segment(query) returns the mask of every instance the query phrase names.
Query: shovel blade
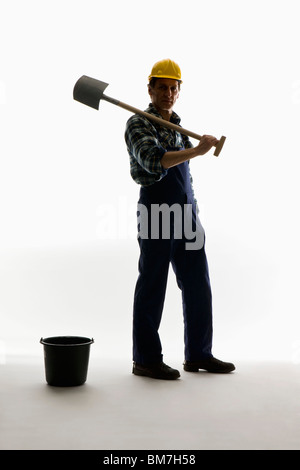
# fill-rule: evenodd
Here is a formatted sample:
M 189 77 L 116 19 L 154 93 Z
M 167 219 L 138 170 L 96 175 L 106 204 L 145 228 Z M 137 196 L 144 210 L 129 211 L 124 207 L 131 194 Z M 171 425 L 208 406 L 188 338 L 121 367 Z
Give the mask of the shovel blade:
M 76 83 L 73 90 L 73 99 L 82 103 L 95 109 L 99 109 L 100 101 L 103 95 L 104 91 L 108 85 L 108 84 L 99 80 L 83 75 Z

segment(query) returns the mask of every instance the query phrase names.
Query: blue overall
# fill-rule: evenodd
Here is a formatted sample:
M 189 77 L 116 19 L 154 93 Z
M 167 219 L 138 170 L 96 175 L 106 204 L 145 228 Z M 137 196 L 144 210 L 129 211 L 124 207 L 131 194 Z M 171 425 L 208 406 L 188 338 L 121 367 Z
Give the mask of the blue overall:
M 169 266 L 171 262 L 176 278 L 177 284 L 182 293 L 183 316 L 184 322 L 184 359 L 188 361 L 195 361 L 204 358 L 212 357 L 212 299 L 208 268 L 204 246 L 204 233 L 198 218 L 190 180 L 188 161 L 169 169 L 166 175 L 159 181 L 149 186 L 141 186 L 139 203 L 144 205 L 148 210 L 148 233 L 151 234 L 151 204 L 179 204 L 184 215 L 184 206 L 191 203 L 193 209 L 191 214 L 194 229 L 202 230 L 203 242 L 200 249 L 186 249 L 187 239 L 184 234 L 181 238 L 174 237 L 174 220 L 171 220 L 170 238 L 164 238 L 160 232 L 159 238 L 143 237 L 138 238 L 140 247 L 139 272 L 134 298 L 133 323 L 133 361 L 145 365 L 157 363 L 163 360 L 162 347 L 158 331 L 160 326 L 166 291 Z

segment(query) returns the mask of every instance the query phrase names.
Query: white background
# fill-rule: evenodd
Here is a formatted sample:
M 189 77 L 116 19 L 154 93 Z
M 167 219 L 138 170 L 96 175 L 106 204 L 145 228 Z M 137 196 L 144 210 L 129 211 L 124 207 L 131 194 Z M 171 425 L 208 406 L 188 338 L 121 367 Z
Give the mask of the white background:
M 0 361 L 4 362 L 11 356 L 41 355 L 40 336 L 74 334 L 91 336 L 95 339 L 94 354 L 103 357 L 131 357 L 131 322 L 133 293 L 137 274 L 138 247 L 135 237 L 135 210 L 139 187 L 130 178 L 128 156 L 124 141 L 124 128 L 130 113 L 103 101 L 98 112 L 74 101 L 72 95 L 74 84 L 84 74 L 110 83 L 105 93 L 143 110 L 148 106 L 147 79 L 154 62 L 169 57 L 181 66 L 183 82 L 181 95 L 175 109 L 182 119 L 182 126 L 200 134 L 226 135 L 227 140 L 219 159 L 210 153 L 191 162 L 195 190 L 207 239 L 206 246 L 214 298 L 214 354 L 224 360 L 265 359 L 300 361 L 299 274 L 299 194 L 298 183 L 300 95 L 299 34 L 298 2 L 270 0 L 144 1 L 11 0 L 1 2 L 0 23 L 1 54 L 0 73 L 0 121 L 1 125 L 0 210 Z M 183 357 L 181 298 L 171 271 L 161 332 L 166 363 L 172 355 L 179 362 Z

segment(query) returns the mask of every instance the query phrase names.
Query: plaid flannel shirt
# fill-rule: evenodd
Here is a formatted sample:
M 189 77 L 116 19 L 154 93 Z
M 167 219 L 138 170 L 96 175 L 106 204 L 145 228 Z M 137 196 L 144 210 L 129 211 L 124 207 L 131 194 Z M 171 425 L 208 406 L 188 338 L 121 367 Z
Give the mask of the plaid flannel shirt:
M 192 148 L 193 146 L 188 137 L 176 131 L 171 130 L 157 124 L 140 115 L 135 114 L 127 121 L 125 133 L 125 139 L 130 159 L 130 172 L 131 176 L 136 183 L 145 186 L 149 186 L 160 180 L 166 175 L 168 170 L 163 168 L 160 161 L 164 154 L 170 148 L 174 148 L 183 149 Z M 151 102 L 145 111 L 156 116 L 162 118 Z M 173 111 L 170 121 L 178 125 L 180 124 L 180 117 Z M 193 190 L 192 178 L 190 174 L 191 184 Z

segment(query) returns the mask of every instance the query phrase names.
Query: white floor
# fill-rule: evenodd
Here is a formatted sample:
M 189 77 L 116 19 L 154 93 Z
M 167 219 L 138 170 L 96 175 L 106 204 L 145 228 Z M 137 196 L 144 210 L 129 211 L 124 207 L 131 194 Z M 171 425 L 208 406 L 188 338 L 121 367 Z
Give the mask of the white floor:
M 269 450 L 300 449 L 300 366 L 290 363 L 238 362 L 236 371 L 229 375 L 216 375 L 203 372 L 193 373 L 181 372 L 181 378 L 176 381 L 161 381 L 132 376 L 130 361 L 116 360 L 111 363 L 94 358 L 90 361 L 87 381 L 83 386 L 68 388 L 51 387 L 45 383 L 44 365 L 40 359 L 24 362 L 10 362 L 0 365 L 1 384 L 0 389 L 1 416 L 0 425 L 0 450 L 64 450 L 125 450 L 177 450 L 253 450 L 258 449 Z M 181 368 L 181 364 L 171 363 L 173 367 Z

